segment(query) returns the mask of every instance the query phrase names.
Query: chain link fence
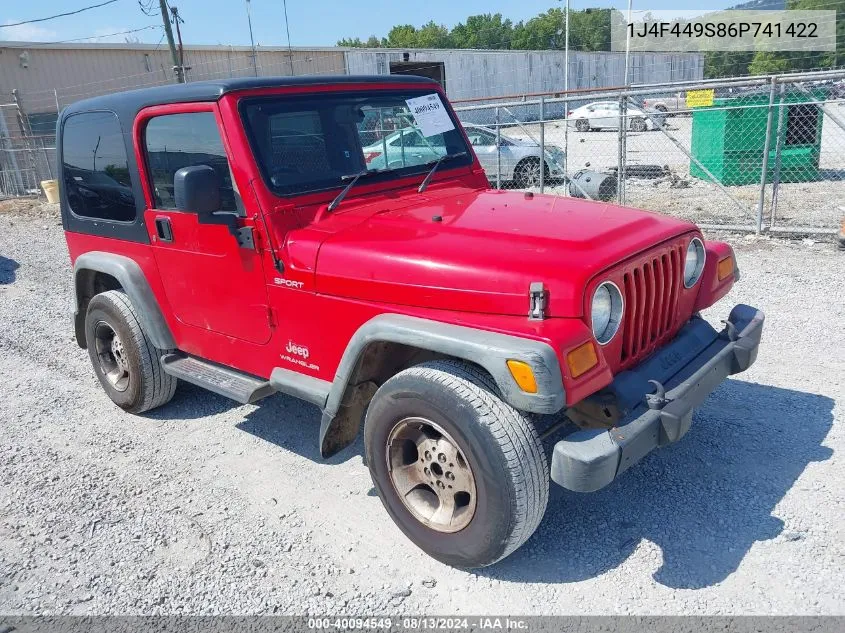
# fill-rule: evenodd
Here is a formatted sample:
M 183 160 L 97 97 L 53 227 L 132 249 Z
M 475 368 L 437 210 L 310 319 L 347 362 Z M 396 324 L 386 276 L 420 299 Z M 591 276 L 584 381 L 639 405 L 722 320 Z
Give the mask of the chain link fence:
M 757 232 L 836 233 L 845 214 L 841 207 L 845 202 L 845 70 L 809 74 L 585 91 L 457 103 L 453 104 L 493 188 L 535 191 L 612 202 L 668 214 L 695 222 L 704 227 Z M 55 177 L 55 137 L 43 115 L 27 115 L 14 92 L 8 103 L 0 103 L 0 197 L 39 195 L 41 181 Z
M 55 168 L 55 134 L 37 134 L 30 128 L 28 119 L 16 102 L 0 103 L 0 198 L 40 194 L 40 181 L 54 178 Z
M 519 189 L 601 200 L 657 211 L 695 222 L 704 227 L 756 232 L 836 233 L 842 221 L 845 184 L 845 76 L 842 71 L 594 91 L 577 91 L 559 95 L 454 105 L 493 187 Z

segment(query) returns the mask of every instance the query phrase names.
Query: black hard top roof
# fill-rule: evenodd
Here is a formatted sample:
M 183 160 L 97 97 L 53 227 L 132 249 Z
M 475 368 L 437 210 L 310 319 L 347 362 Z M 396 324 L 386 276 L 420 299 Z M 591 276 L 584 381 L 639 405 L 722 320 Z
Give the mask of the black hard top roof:
M 235 91 L 263 88 L 322 85 L 368 83 L 407 83 L 436 84 L 436 81 L 424 77 L 409 75 L 337 75 L 333 76 L 257 77 L 224 79 L 194 82 L 183 84 L 172 84 L 109 94 L 79 101 L 72 104 L 63 110 L 63 116 L 77 112 L 95 110 L 111 110 L 124 115 L 132 112 L 132 118 L 141 108 L 171 103 L 205 101 L 216 101 L 224 94 Z

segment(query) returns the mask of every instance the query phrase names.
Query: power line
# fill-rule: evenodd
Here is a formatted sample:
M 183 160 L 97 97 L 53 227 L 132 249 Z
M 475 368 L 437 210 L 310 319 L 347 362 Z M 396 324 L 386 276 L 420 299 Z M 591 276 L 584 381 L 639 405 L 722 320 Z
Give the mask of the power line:
M 118 1 L 116 0 L 108 0 L 99 4 L 84 7 L 73 11 L 54 15 L 47 17 L 22 21 L 16 23 L 6 24 L 0 24 L 0 28 L 11 27 L 28 24 L 42 22 L 61 17 L 73 15 L 92 9 L 111 4 Z
M 117 32 L 108 34 L 96 35 L 78 38 L 64 40 L 44 42 L 34 42 L 29 44 L 29 46 L 35 46 L 50 45 L 68 43 L 115 36 L 129 34 L 156 28 L 164 28 L 160 25 L 150 25 L 140 28 Z

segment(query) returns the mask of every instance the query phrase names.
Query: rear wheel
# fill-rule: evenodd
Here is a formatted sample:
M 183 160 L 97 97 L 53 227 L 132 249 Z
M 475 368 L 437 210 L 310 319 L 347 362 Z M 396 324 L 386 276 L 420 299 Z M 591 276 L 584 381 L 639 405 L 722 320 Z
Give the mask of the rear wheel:
M 491 377 L 476 367 L 459 361 L 439 360 L 403 370 L 383 384 L 370 402 L 365 423 L 365 446 L 367 462 L 377 492 L 392 519 L 413 542 L 431 556 L 449 565 L 471 568 L 489 565 L 509 555 L 528 539 L 540 523 L 548 500 L 549 477 L 546 457 L 536 429 L 527 417 L 501 399 Z
M 631 130 L 635 132 L 642 132 L 646 130 L 647 126 L 646 121 L 640 117 L 636 117 L 631 120 Z
M 589 132 L 591 128 L 590 129 L 590 125 L 589 120 L 581 118 L 576 120 L 576 130 L 580 132 Z
M 96 295 L 90 300 L 86 313 L 85 334 L 89 356 L 98 379 L 111 400 L 120 407 L 132 413 L 141 413 L 165 404 L 173 397 L 177 383 L 177 379 L 165 373 L 160 364 L 160 356 L 173 350 L 157 349 L 144 333 L 131 302 L 123 291 L 113 290 Z

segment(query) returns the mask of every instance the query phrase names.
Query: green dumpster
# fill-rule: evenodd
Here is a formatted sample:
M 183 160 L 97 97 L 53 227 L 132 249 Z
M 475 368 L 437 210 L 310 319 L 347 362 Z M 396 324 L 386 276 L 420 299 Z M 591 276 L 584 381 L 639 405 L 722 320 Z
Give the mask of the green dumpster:
M 760 183 L 768 113 L 769 95 L 767 91 L 727 98 L 715 98 L 712 105 L 693 109 L 691 154 L 723 185 L 740 185 Z M 784 106 L 781 145 L 780 182 L 805 182 L 819 179 L 819 164 L 821 145 L 823 113 L 811 100 L 824 101 L 827 92 L 813 89 L 812 95 L 794 90 L 784 92 L 782 102 Z M 776 166 L 776 155 L 780 93 L 777 93 L 773 110 L 768 168 L 768 180 L 772 179 Z M 712 180 L 694 159 L 690 164 L 690 174 L 698 179 Z

